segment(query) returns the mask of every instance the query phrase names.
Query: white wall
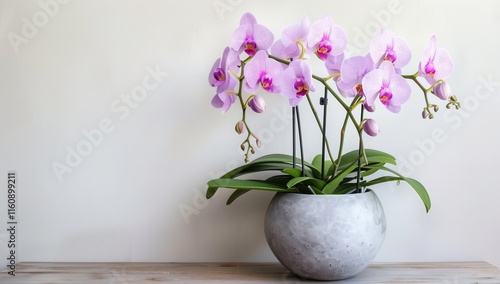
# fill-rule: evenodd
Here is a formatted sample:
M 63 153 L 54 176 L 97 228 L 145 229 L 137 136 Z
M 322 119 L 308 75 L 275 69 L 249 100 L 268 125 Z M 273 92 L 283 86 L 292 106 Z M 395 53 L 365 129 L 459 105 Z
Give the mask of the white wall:
M 401 170 L 427 185 L 434 207 L 426 215 L 417 196 L 406 185 L 375 188 L 386 210 L 388 225 L 386 242 L 375 261 L 459 261 L 484 260 L 500 267 L 500 192 L 497 185 L 500 135 L 497 120 L 500 82 L 498 49 L 500 45 L 500 4 L 495 1 L 468 2 L 444 1 L 231 1 L 227 0 L 165 1 L 27 1 L 1 0 L 0 7 L 0 228 L 7 227 L 7 173 L 13 169 L 17 174 L 17 261 L 276 261 L 265 242 L 262 227 L 264 213 L 272 193 L 251 193 L 227 208 L 224 204 L 229 192 L 222 192 L 209 201 L 203 199 L 206 181 L 243 161 L 239 150 L 240 138 L 232 130 L 240 115 L 235 108 L 224 115 L 209 105 L 213 91 L 207 84 L 208 71 L 227 43 L 243 12 L 250 11 L 277 35 L 286 26 L 299 21 L 304 13 L 314 21 L 327 12 L 347 31 L 352 50 L 367 51 L 366 35 L 386 26 L 405 38 L 413 49 L 412 67 L 416 65 L 430 34 L 437 33 L 440 42 L 454 57 L 456 69 L 449 81 L 463 105 L 461 112 L 446 113 L 444 105 L 434 121 L 420 120 L 420 113 L 423 102 L 418 91 L 401 114 L 395 116 L 381 109 L 379 120 L 383 132 L 376 138 L 367 138 L 365 144 L 389 151 L 402 160 Z M 257 155 L 288 149 L 289 128 L 274 129 Z M 0 264 L 6 266 L 8 231 L 0 230 Z M 125 104 L 126 97 L 142 87 L 149 88 L 142 99 L 131 106 Z M 283 117 L 283 100 L 269 106 L 268 117 Z M 88 154 L 80 159 L 67 156 L 79 147 Z M 307 157 L 313 156 L 317 149 L 307 142 Z M 54 165 L 69 167 L 58 178 Z M 93 133 L 96 145 L 90 144 L 84 133 Z M 434 132 L 441 133 L 439 141 L 431 141 Z M 263 128 L 271 128 L 264 119 Z M 37 24 L 30 28 L 26 21 Z

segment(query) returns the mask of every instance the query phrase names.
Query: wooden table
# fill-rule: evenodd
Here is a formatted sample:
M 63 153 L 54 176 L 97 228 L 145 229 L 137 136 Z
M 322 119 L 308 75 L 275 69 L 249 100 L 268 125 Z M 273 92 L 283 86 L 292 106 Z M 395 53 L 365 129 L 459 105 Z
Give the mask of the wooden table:
M 187 283 L 191 284 L 200 283 L 328 283 L 301 280 L 290 273 L 278 263 L 62 263 L 24 262 L 16 265 L 16 276 L 9 275 L 7 269 L 0 273 L 0 283 L 14 284 L 19 283 L 41 284 L 56 283 L 73 283 L 90 284 L 94 283 L 111 284 L 154 283 Z M 375 263 L 371 265 L 355 277 L 334 283 L 423 283 L 469 284 L 500 283 L 500 269 L 484 262 L 444 262 L 440 263 Z

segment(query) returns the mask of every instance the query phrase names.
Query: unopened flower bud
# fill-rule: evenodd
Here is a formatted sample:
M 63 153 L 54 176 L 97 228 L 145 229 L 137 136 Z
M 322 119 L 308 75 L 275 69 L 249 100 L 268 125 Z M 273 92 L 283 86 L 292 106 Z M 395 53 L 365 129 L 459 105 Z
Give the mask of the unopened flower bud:
M 245 128 L 245 123 L 243 121 L 239 121 L 235 126 L 235 131 L 239 134 L 241 134 L 245 132 L 246 126 Z
M 243 152 L 245 149 L 245 145 L 243 144 L 241 144 L 240 147 Z
M 376 136 L 379 132 L 379 127 L 376 121 L 372 119 L 368 119 L 363 123 L 362 127 L 365 133 L 366 133 L 371 136 Z
M 375 104 L 371 105 L 371 106 L 366 103 L 366 100 L 363 104 L 365 110 L 369 112 L 374 112 L 375 110 Z
M 261 96 L 257 95 L 253 96 L 248 103 L 248 105 L 253 111 L 257 113 L 261 113 L 265 111 L 266 105 L 266 104 L 264 100 Z
M 451 94 L 451 90 L 449 84 L 445 81 L 444 81 L 434 85 L 433 89 L 433 93 L 439 98 L 443 100 L 447 100 L 450 98 Z
M 257 147 L 261 148 L 259 147 L 261 147 L 261 141 L 258 139 L 256 139 L 256 143 Z
M 422 112 L 422 117 L 423 119 L 427 118 L 429 114 L 427 110 L 425 108 Z

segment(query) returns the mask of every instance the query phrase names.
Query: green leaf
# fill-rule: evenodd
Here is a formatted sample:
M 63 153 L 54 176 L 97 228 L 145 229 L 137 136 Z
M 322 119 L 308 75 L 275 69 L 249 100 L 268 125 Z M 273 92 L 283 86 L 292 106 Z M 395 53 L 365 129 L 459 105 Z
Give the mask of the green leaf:
M 317 179 L 313 177 L 297 177 L 292 179 L 287 183 L 287 187 L 290 188 L 291 188 L 299 184 L 310 185 L 315 187 L 316 188 L 322 188 L 325 186 L 325 182 L 319 179 Z
M 282 170 L 282 172 L 288 174 L 293 177 L 298 177 L 303 176 L 301 169 L 297 168 L 286 168 Z M 306 168 L 304 172 L 305 175 L 308 176 L 312 177 L 313 176 L 310 170 Z
M 237 199 L 237 198 L 250 191 L 251 190 L 247 190 L 237 189 L 231 194 L 226 203 L 226 205 L 229 205 Z
M 348 174 L 350 174 L 353 170 L 357 168 L 357 164 L 354 164 L 344 170 L 335 176 L 333 180 L 326 184 L 322 191 L 326 194 L 334 194 L 340 184 Z
M 418 181 L 414 179 L 405 177 L 400 174 L 397 172 L 389 168 L 385 167 L 379 167 L 379 169 L 387 171 L 397 176 L 400 179 L 393 179 L 396 180 L 402 180 L 406 182 L 414 189 L 421 199 L 426 209 L 426 212 L 430 212 L 429 211 L 431 207 L 431 201 L 427 191 L 425 187 Z M 387 181 L 382 181 L 378 183 L 385 182 Z M 373 180 L 372 183 L 377 180 Z M 385 177 L 388 178 L 392 178 L 390 177 Z M 372 166 L 368 166 L 366 167 L 370 167 Z M 394 178 L 396 177 L 391 177 Z
M 363 167 L 361 169 L 361 177 L 363 177 L 363 178 L 373 174 L 380 170 L 380 167 L 382 167 L 386 164 L 384 163 L 377 163 L 370 166 L 373 168 L 367 169 Z
M 387 153 L 378 150 L 370 149 L 364 149 L 368 160 L 368 164 L 377 163 L 384 163 L 396 165 L 396 159 L 391 155 Z M 361 164 L 363 165 L 367 164 L 363 156 L 359 156 L 359 150 L 354 150 L 343 155 L 342 156 L 341 161 L 339 165 L 339 170 L 345 169 L 347 167 L 356 160 L 361 159 Z
M 233 178 L 247 174 L 259 172 L 276 171 L 281 171 L 286 168 L 290 168 L 290 166 L 293 166 L 293 158 L 291 155 L 279 154 L 272 154 L 263 156 L 230 171 L 221 176 L 220 179 Z M 208 184 L 209 186 L 206 193 L 207 200 L 208 199 L 214 196 L 219 187 L 220 186 L 210 186 L 210 180 Z M 314 176 L 319 176 L 319 171 L 313 166 L 310 163 L 304 162 L 304 165 L 309 168 Z M 295 164 L 300 166 L 301 160 L 299 159 L 295 159 Z
M 285 185 L 294 177 L 292 177 L 289 175 L 278 175 L 274 176 L 271 176 L 264 181 L 278 185 L 284 188 L 288 187 Z
M 319 154 L 313 159 L 312 164 L 318 171 L 318 175 L 314 177 L 318 178 L 321 178 L 322 162 L 322 156 L 323 155 Z M 325 177 L 327 176 L 330 171 L 331 168 L 333 164 L 334 163 L 330 160 L 325 160 L 324 167 L 325 173 Z
M 218 187 L 238 189 L 253 190 L 275 191 L 278 192 L 296 192 L 293 190 L 289 190 L 273 183 L 257 180 L 244 180 L 228 178 L 223 178 L 219 179 L 215 179 L 208 182 L 209 187 Z
M 216 192 L 218 188 L 219 187 L 208 187 L 207 191 L 206 192 L 206 198 L 209 199 L 214 196 L 214 195 Z
M 321 169 L 322 160 L 322 156 L 323 155 L 319 154 L 317 155 L 316 155 L 312 161 L 311 165 L 312 164 L 315 167 L 319 169 Z

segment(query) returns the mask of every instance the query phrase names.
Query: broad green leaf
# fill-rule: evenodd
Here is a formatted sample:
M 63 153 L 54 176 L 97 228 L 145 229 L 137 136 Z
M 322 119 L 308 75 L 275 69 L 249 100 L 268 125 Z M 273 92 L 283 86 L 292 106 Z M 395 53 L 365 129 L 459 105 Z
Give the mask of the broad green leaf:
M 384 163 L 396 165 L 396 159 L 391 155 L 387 153 L 377 150 L 369 149 L 365 149 L 365 151 L 369 164 L 376 163 Z M 342 155 L 342 157 L 339 166 L 339 170 L 345 169 L 347 167 L 353 162 L 358 160 L 359 156 L 359 150 L 355 150 Z M 361 164 L 366 164 L 364 159 L 361 155 Z
M 323 192 L 314 186 L 312 185 L 303 185 L 301 184 L 296 187 L 298 191 L 299 192 L 305 194 L 323 195 Z
M 431 207 L 431 203 L 430 198 L 427 191 L 423 185 L 418 181 L 414 179 L 405 177 L 400 174 L 397 172 L 389 168 L 385 167 L 380 167 L 381 170 L 384 170 L 389 172 L 395 175 L 401 179 L 398 180 L 402 180 L 406 182 L 414 189 L 421 199 L 424 204 L 427 213 L 429 211 Z M 366 166 L 369 167 L 371 166 Z
M 319 170 L 319 175 L 314 177 L 319 178 L 321 178 L 322 162 L 322 155 L 320 154 L 316 156 L 315 156 L 314 160 L 313 158 L 312 165 Z M 325 176 L 326 177 L 331 168 L 331 167 L 333 164 L 334 163 L 330 160 L 325 160 L 324 166 Z
M 238 177 L 239 176 L 251 173 L 272 171 L 274 170 L 281 171 L 285 168 L 289 168 L 292 164 L 293 167 L 293 158 L 291 155 L 279 154 L 271 154 L 263 156 L 243 165 L 232 170 L 226 173 L 220 177 L 221 179 Z M 213 197 L 219 187 L 217 186 L 209 186 L 206 193 L 207 199 Z M 309 163 L 304 162 L 304 166 L 308 167 L 313 173 L 314 176 L 319 175 L 318 169 L 317 169 Z M 295 164 L 300 166 L 301 160 L 299 159 L 295 159 Z
M 314 186 L 316 188 L 322 188 L 325 186 L 325 182 L 321 180 L 311 177 L 297 177 L 292 179 L 287 183 L 287 187 L 290 188 L 302 183 L 307 186 L 308 185 Z
M 362 168 L 361 173 L 361 177 L 366 177 L 375 173 L 380 170 L 380 168 L 384 166 L 386 164 L 384 163 L 377 163 L 369 166 L 373 167 L 371 169 L 367 169 L 363 167 Z
M 222 178 L 220 179 L 215 179 L 208 182 L 209 187 L 218 187 L 238 189 L 253 190 L 275 191 L 278 192 L 295 192 L 294 190 L 290 190 L 282 187 L 273 183 L 257 180 L 245 180 L 226 178 Z
M 297 168 L 286 168 L 282 170 L 282 172 L 288 174 L 293 177 L 298 177 L 303 176 L 301 169 Z M 305 175 L 311 177 L 312 175 L 311 171 L 307 168 L 306 168 L 304 172 Z
M 247 190 L 237 189 L 231 194 L 226 203 L 226 205 L 229 205 L 237 199 L 237 198 L 250 191 L 251 190 Z
M 292 178 L 294 178 L 289 175 L 275 175 L 277 176 L 272 176 L 266 179 L 265 181 L 280 186 L 284 188 L 286 188 L 286 185 Z
M 345 169 L 341 172 L 335 176 L 333 180 L 326 184 L 322 191 L 326 194 L 334 194 L 337 188 L 347 175 L 351 173 L 353 170 L 357 168 L 356 164 Z
M 315 167 L 319 169 L 321 169 L 322 160 L 322 156 L 323 155 L 319 154 L 317 155 L 316 155 L 312 161 L 311 165 L 312 164 Z
M 218 188 L 219 187 L 208 187 L 207 191 L 206 192 L 206 198 L 209 199 L 215 194 Z

